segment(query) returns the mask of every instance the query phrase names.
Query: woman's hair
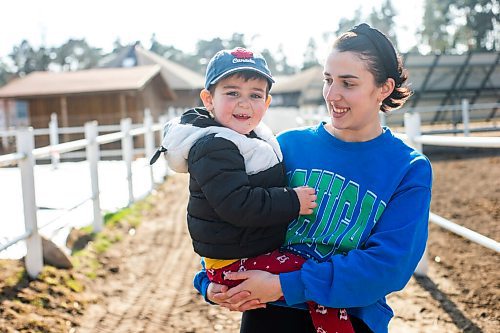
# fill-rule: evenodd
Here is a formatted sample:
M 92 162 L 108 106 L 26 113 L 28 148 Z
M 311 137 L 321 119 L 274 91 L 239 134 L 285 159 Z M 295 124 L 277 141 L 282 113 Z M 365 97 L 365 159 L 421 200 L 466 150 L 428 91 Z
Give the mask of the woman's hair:
M 380 86 L 386 82 L 389 77 L 395 80 L 395 88 L 387 98 L 383 100 L 380 110 L 386 112 L 401 107 L 412 94 L 411 90 L 405 84 L 408 78 L 407 72 L 403 67 L 401 58 L 388 38 L 378 30 L 371 27 L 364 23 L 353 28 L 339 37 L 333 45 L 333 49 L 343 53 L 347 51 L 357 53 L 362 60 L 366 62 L 367 69 L 374 75 L 376 86 Z

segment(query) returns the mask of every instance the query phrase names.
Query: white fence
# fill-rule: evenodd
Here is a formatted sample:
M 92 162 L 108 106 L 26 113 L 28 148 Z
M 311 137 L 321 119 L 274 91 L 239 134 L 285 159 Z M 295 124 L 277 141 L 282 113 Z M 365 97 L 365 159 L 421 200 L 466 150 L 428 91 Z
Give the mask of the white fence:
M 97 136 L 97 122 L 90 122 L 84 125 L 85 139 L 34 149 L 34 129 L 26 129 L 17 131 L 17 152 L 0 156 L 0 167 L 6 165 L 17 163 L 21 171 L 23 199 L 24 205 L 25 233 L 0 246 L 1 251 L 22 240 L 26 240 L 27 248 L 27 253 L 25 261 L 27 271 L 30 276 L 36 277 L 43 267 L 41 240 L 38 230 L 36 214 L 37 207 L 34 192 L 34 171 L 35 159 L 51 157 L 56 166 L 59 154 L 86 148 L 86 157 L 90 166 L 92 194 L 91 198 L 94 212 L 93 227 L 96 232 L 101 230 L 103 222 L 99 198 L 99 183 L 97 169 L 97 165 L 100 158 L 100 145 L 121 140 L 122 146 L 122 154 L 127 166 L 128 194 L 130 204 L 134 201 L 132 182 L 133 136 L 144 135 L 145 147 L 145 156 L 150 157 L 154 149 L 154 132 L 160 131 L 164 122 L 168 118 L 163 118 L 159 124 L 153 124 L 150 114 L 146 111 L 144 127 L 132 128 L 130 119 L 123 119 L 120 125 L 120 132 Z M 460 137 L 421 135 L 420 128 L 421 122 L 419 113 L 407 113 L 404 117 L 406 134 L 400 136 L 417 149 L 422 150 L 422 145 L 500 148 L 500 137 Z M 446 229 L 492 250 L 500 253 L 500 246 L 498 242 L 445 219 L 431 212 L 430 221 L 437 224 Z M 425 275 L 427 271 L 427 259 L 425 254 L 416 271 L 417 274 Z M 151 184 L 154 185 L 153 169 L 151 169 Z
M 421 122 L 419 113 L 406 113 L 404 117 L 405 125 L 405 135 L 400 135 L 402 139 L 407 140 L 407 142 L 417 149 L 421 151 L 424 144 L 429 145 L 464 147 L 493 148 L 500 148 L 500 137 L 459 137 L 443 136 L 421 135 L 420 130 Z M 434 223 L 454 233 L 492 250 L 496 252 L 500 252 L 500 243 L 471 230 L 447 220 L 442 217 L 431 212 L 429 220 Z M 426 255 L 424 255 L 415 273 L 421 275 L 426 275 L 428 264 Z
M 98 162 L 100 158 L 100 145 L 117 141 L 121 141 L 122 155 L 125 162 L 128 187 L 128 204 L 135 202 L 132 179 L 132 162 L 134 154 L 133 136 L 144 135 L 145 149 L 145 156 L 149 158 L 153 154 L 155 145 L 154 132 L 161 132 L 162 124 L 154 124 L 150 113 L 146 109 L 143 127 L 132 129 L 131 118 L 123 119 L 120 125 L 121 131 L 114 133 L 97 136 L 98 130 L 97 122 L 93 121 L 85 124 L 85 139 L 62 143 L 40 148 L 34 149 L 34 130 L 30 128 L 21 129 L 16 132 L 16 138 L 17 152 L 0 156 L 0 167 L 6 165 L 17 164 L 21 174 L 21 179 L 25 227 L 25 232 L 0 246 L 0 252 L 6 249 L 22 240 L 26 241 L 27 250 L 25 260 L 26 269 L 30 277 L 36 277 L 41 271 L 43 264 L 41 239 L 37 219 L 37 208 L 35 193 L 34 168 L 36 159 L 52 157 L 54 162 L 54 156 L 59 158 L 60 154 L 85 148 L 89 168 L 92 194 L 90 199 L 93 206 L 93 228 L 95 232 L 101 231 L 103 226 L 103 216 L 100 205 L 98 170 Z M 151 185 L 151 191 L 155 185 L 153 169 L 150 165 Z

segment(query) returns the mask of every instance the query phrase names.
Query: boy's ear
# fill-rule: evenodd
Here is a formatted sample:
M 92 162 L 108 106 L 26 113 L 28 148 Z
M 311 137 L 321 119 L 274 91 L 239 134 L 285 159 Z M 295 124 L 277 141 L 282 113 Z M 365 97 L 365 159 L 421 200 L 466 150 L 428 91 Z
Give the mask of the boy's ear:
M 213 108 L 213 98 L 211 94 L 207 89 L 203 89 L 200 93 L 200 99 L 201 99 L 203 104 L 208 111 L 211 111 Z
M 272 100 L 272 96 L 269 94 L 267 98 L 265 103 L 266 105 L 266 109 L 269 108 L 270 105 Z

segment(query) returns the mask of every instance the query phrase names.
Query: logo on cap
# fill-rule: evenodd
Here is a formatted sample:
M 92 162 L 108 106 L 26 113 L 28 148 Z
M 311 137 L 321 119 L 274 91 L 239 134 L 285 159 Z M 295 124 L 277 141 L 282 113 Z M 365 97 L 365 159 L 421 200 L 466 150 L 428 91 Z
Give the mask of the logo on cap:
M 253 58 L 253 52 L 250 51 L 246 49 L 239 47 L 241 48 L 236 48 L 235 50 L 231 52 L 232 55 L 239 59 L 249 59 Z
M 230 53 L 235 57 L 232 61 L 233 63 L 246 62 L 254 63 L 255 65 L 255 61 L 253 59 L 253 53 L 243 48 L 236 48 L 235 50 Z

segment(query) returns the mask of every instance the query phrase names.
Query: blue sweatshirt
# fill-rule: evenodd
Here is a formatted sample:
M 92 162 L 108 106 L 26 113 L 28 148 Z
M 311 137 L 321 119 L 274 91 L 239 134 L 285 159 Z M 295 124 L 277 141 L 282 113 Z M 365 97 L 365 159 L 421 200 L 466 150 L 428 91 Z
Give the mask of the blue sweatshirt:
M 404 287 L 410 278 L 424 251 L 427 238 L 432 176 L 431 166 L 426 157 L 403 143 L 387 128 L 375 139 L 365 142 L 344 142 L 327 133 L 323 123 L 317 126 L 287 131 L 277 136 L 284 158 L 285 166 L 291 187 L 306 185 L 316 188 L 318 206 L 311 215 L 299 217 L 290 224 L 287 233 L 285 247 L 308 258 L 301 270 L 280 274 L 280 281 L 287 305 L 296 305 L 309 300 L 325 306 L 335 308 L 347 308 L 350 315 L 360 318 L 375 332 L 387 332 L 388 323 L 394 314 L 385 301 L 385 296 Z M 209 282 L 201 271 L 195 278 L 195 286 L 204 296 Z

